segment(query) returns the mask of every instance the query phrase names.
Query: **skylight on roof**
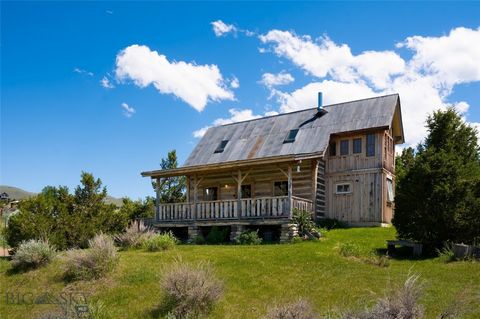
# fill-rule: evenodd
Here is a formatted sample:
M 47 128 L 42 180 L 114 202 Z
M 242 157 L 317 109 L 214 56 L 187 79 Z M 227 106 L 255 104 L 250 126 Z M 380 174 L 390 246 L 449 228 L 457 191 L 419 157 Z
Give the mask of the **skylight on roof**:
M 214 152 L 215 153 L 222 153 L 224 150 L 228 142 L 228 140 L 222 140 Z
M 300 129 L 294 129 L 290 130 L 286 137 L 284 141 L 284 143 L 293 143 L 295 140 L 297 134 L 299 130 Z

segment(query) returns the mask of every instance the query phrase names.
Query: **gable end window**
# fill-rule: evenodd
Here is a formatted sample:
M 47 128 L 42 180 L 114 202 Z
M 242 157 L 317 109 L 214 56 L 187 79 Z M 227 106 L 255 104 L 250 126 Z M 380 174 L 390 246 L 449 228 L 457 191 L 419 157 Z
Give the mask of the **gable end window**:
M 353 153 L 356 154 L 362 153 L 362 139 L 360 138 L 355 138 L 357 139 L 353 139 Z
M 375 139 L 375 134 L 368 134 L 366 137 L 366 156 L 375 156 L 375 143 L 376 137 Z
M 295 140 L 297 134 L 299 130 L 300 129 L 294 129 L 290 130 L 286 137 L 284 141 L 284 143 L 293 143 Z
M 228 142 L 228 140 L 222 140 L 214 152 L 215 153 L 222 153 L 224 150 Z
M 348 155 L 349 153 L 349 140 L 341 140 L 340 143 L 340 155 L 343 156 Z
M 340 184 L 336 184 L 336 194 L 350 194 L 352 192 L 351 188 L 351 184 L 349 183 L 338 183 Z

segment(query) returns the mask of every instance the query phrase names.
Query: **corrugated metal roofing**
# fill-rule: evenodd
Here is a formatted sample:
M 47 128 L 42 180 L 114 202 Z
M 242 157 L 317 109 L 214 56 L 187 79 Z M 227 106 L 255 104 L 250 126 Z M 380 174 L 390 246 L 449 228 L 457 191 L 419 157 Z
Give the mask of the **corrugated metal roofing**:
M 326 148 L 331 134 L 382 127 L 390 127 L 399 99 L 397 94 L 331 105 L 323 107 L 329 112 L 319 118 L 316 108 L 289 113 L 210 128 L 199 142 L 186 161 L 184 167 L 254 159 L 277 156 L 306 154 L 323 152 Z M 291 129 L 299 129 L 294 143 L 283 143 L 286 137 Z M 222 140 L 230 140 L 222 153 L 213 153 Z

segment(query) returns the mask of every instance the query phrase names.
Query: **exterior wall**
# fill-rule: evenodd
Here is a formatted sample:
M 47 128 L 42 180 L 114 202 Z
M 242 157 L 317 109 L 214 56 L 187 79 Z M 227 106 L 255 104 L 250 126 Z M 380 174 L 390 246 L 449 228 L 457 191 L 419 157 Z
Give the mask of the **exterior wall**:
M 326 208 L 325 217 L 338 219 L 356 225 L 370 225 L 384 223 L 390 223 L 393 215 L 393 203 L 387 202 L 387 175 L 394 181 L 394 144 L 389 131 L 381 131 L 333 136 L 330 142 L 336 142 L 337 151 L 335 156 L 330 156 L 328 148 L 325 156 L 326 166 Z M 366 156 L 366 134 L 375 134 L 375 156 Z M 349 150 L 348 155 L 340 155 L 340 140 L 349 140 Z M 359 137 L 362 141 L 362 153 L 353 154 L 353 141 Z M 350 184 L 350 192 L 346 194 L 337 194 L 337 184 Z
M 276 165 L 266 165 L 264 166 L 242 170 L 242 178 L 248 171 L 248 175 L 242 183 L 242 185 L 251 185 L 252 191 L 252 197 L 269 197 L 274 196 L 274 182 L 279 181 L 287 181 L 287 177 L 280 171 L 279 167 L 286 172 L 288 166 L 284 165 L 274 166 Z M 207 200 L 204 198 L 205 188 L 210 187 L 218 187 L 218 200 L 237 199 L 237 183 L 233 177 L 237 177 L 238 171 L 231 172 L 225 172 L 213 173 L 203 176 L 201 181 L 198 186 L 198 201 Z M 292 163 L 293 196 L 311 200 L 314 193 L 312 193 L 312 160 L 305 160 L 300 163 L 300 172 L 297 172 L 297 163 Z M 192 181 L 190 184 L 190 197 L 193 198 L 194 187 Z

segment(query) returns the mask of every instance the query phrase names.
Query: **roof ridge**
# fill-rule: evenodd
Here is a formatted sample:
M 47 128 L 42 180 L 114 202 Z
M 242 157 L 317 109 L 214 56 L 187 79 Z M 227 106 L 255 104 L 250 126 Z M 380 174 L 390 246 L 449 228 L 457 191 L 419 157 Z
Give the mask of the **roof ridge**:
M 276 114 L 274 115 L 264 116 L 257 118 L 241 121 L 230 123 L 225 124 L 216 126 L 212 126 L 211 128 L 219 127 L 223 127 L 240 123 L 251 122 L 268 118 L 270 118 L 287 115 L 296 113 L 310 111 L 315 110 L 318 108 L 316 107 L 312 107 L 314 108 L 310 108 L 289 112 Z M 325 105 L 322 107 L 329 107 L 356 102 L 368 100 L 373 99 L 383 98 L 395 95 L 399 96 L 399 93 L 390 93 L 392 94 L 387 94 L 385 95 L 366 98 L 349 101 Z

